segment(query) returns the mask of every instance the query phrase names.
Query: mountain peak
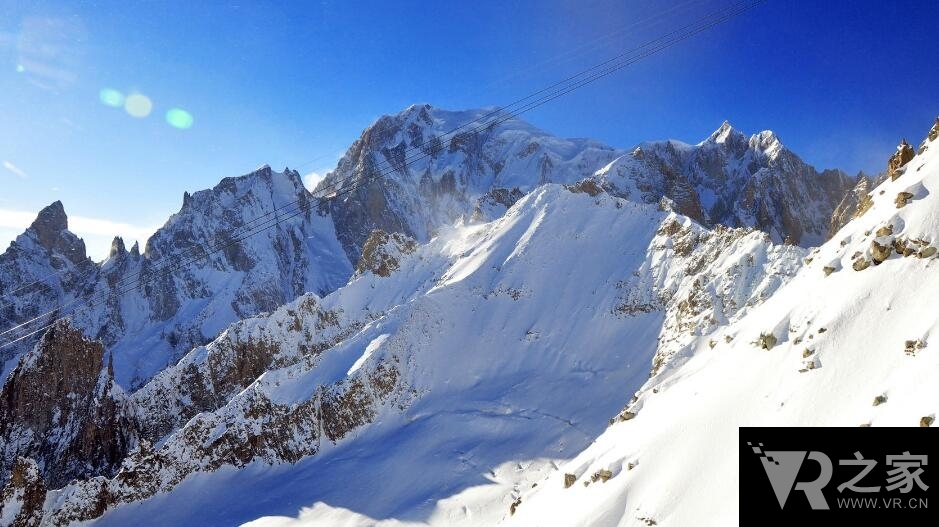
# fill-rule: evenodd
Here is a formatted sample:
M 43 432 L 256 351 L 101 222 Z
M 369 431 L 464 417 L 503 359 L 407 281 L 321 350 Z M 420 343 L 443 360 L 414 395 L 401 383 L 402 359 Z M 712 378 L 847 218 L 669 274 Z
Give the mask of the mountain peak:
M 60 234 L 68 229 L 68 219 L 63 206 L 62 202 L 57 200 L 41 210 L 28 230 L 33 232 L 42 246 L 49 249 L 55 246 Z
M 784 147 L 776 134 L 770 130 L 766 130 L 754 135 L 750 138 L 749 144 L 751 148 L 762 152 L 771 157 L 775 157 Z
M 121 236 L 116 236 L 112 241 L 109 253 L 109 259 L 112 259 L 121 256 L 126 253 L 124 241 Z
M 32 227 L 51 229 L 58 231 L 64 230 L 68 228 L 68 221 L 64 206 L 59 199 L 44 208 L 38 213 L 37 218 L 33 223 Z
M 742 134 L 734 128 L 728 120 L 725 120 L 717 130 L 711 134 L 705 142 L 706 143 L 724 144 L 734 137 L 742 136 Z

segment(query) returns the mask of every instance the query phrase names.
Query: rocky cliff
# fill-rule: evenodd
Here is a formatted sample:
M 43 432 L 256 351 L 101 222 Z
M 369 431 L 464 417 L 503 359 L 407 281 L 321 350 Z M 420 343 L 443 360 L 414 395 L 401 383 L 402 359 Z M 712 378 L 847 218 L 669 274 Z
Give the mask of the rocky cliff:
M 58 489 L 73 479 L 102 474 L 111 474 L 137 441 L 136 427 L 123 390 L 115 384 L 111 365 L 100 342 L 89 341 L 65 321 L 61 321 L 48 330 L 34 349 L 22 357 L 0 392 L 0 481 L 6 481 L 14 467 L 18 457 L 27 457 L 38 461 L 38 470 L 47 486 Z

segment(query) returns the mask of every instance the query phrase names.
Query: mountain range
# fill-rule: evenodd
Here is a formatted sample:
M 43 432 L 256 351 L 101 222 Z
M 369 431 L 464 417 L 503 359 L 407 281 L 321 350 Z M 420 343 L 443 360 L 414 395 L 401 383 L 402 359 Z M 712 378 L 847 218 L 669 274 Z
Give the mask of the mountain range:
M 746 136 L 726 122 L 701 143 L 649 142 L 625 151 L 592 141 L 559 139 L 516 118 L 483 128 L 472 126 L 495 109 L 454 112 L 418 104 L 369 126 L 311 195 L 295 171 L 264 168 L 183 198 L 182 208 L 140 250 L 115 239 L 108 260 L 93 263 L 69 227 L 62 203 L 53 203 L 0 257 L 0 321 L 5 328 L 56 309 L 70 315 L 43 332 L 6 348 L 0 409 L 1 525 L 235 524 L 282 525 L 305 523 L 473 525 L 562 523 L 567 525 L 685 523 L 703 515 L 719 526 L 736 513 L 737 488 L 715 482 L 734 480 L 736 458 L 721 446 L 741 423 L 872 425 L 932 423 L 937 395 L 927 377 L 937 369 L 926 342 L 936 320 L 920 316 L 929 297 L 907 293 L 922 288 L 936 253 L 930 184 L 939 174 L 932 129 L 917 152 L 903 150 L 884 176 L 852 178 L 838 170 L 817 171 L 784 146 L 772 131 Z M 885 393 L 891 404 L 872 407 L 868 399 Z M 873 341 L 864 328 L 887 327 Z

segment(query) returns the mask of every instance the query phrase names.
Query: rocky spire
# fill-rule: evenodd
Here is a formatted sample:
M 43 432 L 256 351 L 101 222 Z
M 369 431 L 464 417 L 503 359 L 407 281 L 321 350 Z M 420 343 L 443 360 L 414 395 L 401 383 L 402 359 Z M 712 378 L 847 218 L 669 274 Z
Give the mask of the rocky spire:
M 40 211 L 36 219 L 29 228 L 36 236 L 40 244 L 47 249 L 51 249 L 57 244 L 60 234 L 68 229 L 68 219 L 61 201 L 56 201 L 51 204 Z
M 916 153 L 911 145 L 904 138 L 897 147 L 897 151 L 888 159 L 888 174 L 893 181 L 901 175 L 900 169 L 912 160 Z
M 725 120 L 720 127 L 716 130 L 704 141 L 700 144 L 701 146 L 710 145 L 717 145 L 734 153 L 734 155 L 739 155 L 749 147 L 748 138 L 741 132 L 733 127 L 730 122 Z
M 111 247 L 109 253 L 109 259 L 114 259 L 122 256 L 126 253 L 125 246 L 123 239 L 119 235 L 112 240 Z
M 40 211 L 36 219 L 26 231 L 25 235 L 32 238 L 39 246 L 51 252 L 60 254 L 75 264 L 80 264 L 87 260 L 86 250 L 84 242 L 74 234 L 68 230 L 68 219 L 61 201 L 56 201 Z

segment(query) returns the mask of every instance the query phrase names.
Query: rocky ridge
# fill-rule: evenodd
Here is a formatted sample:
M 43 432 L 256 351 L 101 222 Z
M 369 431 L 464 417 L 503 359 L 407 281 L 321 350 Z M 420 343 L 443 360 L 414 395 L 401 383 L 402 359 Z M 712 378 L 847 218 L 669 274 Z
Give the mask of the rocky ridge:
M 136 245 L 128 251 L 121 240 L 115 238 L 109 259 L 97 265 L 86 257 L 83 241 L 67 230 L 67 218 L 60 202 L 43 209 L 35 223 L 0 256 L 0 294 L 4 294 L 0 325 L 6 328 L 61 306 L 82 305 L 70 320 L 89 337 L 101 340 L 112 357 L 117 382 L 128 389 L 135 389 L 194 347 L 212 340 L 231 322 L 274 309 L 308 291 L 326 294 L 345 282 L 352 273 L 352 266 L 338 245 L 331 219 L 308 205 L 311 199 L 295 170 L 278 173 L 266 166 L 245 176 L 225 179 L 212 189 L 184 195 L 182 209 L 151 237 L 142 253 Z M 286 217 L 282 222 L 241 242 L 231 241 L 253 231 L 257 218 L 273 220 L 277 213 Z M 18 345 L 3 350 L 8 372 L 16 363 L 10 358 L 30 347 L 36 339 L 27 339 Z M 294 202 L 307 211 L 289 219 L 292 209 L 281 209 Z M 201 257 L 205 248 L 224 247 L 221 251 Z M 88 299 L 96 300 L 90 308 L 84 306 Z

